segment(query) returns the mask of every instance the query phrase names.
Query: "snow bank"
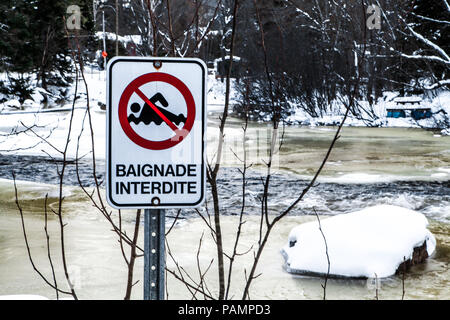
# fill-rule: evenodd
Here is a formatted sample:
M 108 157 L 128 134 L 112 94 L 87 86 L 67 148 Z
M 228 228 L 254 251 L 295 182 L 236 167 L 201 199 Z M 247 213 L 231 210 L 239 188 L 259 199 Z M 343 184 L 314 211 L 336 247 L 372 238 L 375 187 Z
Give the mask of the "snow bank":
M 345 123 L 345 126 L 369 126 L 386 127 L 437 128 L 442 127 L 450 113 L 450 91 L 441 91 L 434 97 L 424 97 L 424 99 L 417 97 L 398 97 L 399 93 L 387 91 L 383 93 L 383 97 L 378 99 L 377 103 L 371 107 L 367 101 L 357 101 L 361 108 L 361 117 L 357 118 L 350 113 Z M 291 124 L 314 126 L 335 126 L 340 124 L 345 113 L 345 106 L 337 99 L 331 102 L 327 113 L 319 117 L 313 117 L 293 103 L 292 106 L 292 114 L 285 119 L 286 123 Z M 409 116 L 405 118 L 387 118 L 387 109 L 396 107 L 395 100 L 407 100 L 421 101 L 421 106 L 426 107 L 430 107 L 433 114 L 433 118 L 419 120 L 415 120 Z M 444 135 L 450 135 L 450 129 L 446 128 L 440 132 Z M 372 108 L 373 113 L 367 113 L 362 110 L 371 110 Z
M 406 261 L 412 257 L 413 249 L 422 245 L 425 240 L 429 257 L 435 251 L 436 241 L 434 237 L 427 228 L 428 222 L 424 215 L 418 212 L 396 206 L 386 205 L 379 205 L 355 212 L 344 214 L 321 220 L 322 229 L 327 241 L 331 275 L 349 277 L 381 278 L 393 275 L 405 257 Z M 282 252 L 286 260 L 286 267 L 288 272 L 297 273 L 311 273 L 326 274 L 328 267 L 324 240 L 320 231 L 318 222 L 314 221 L 300 225 L 291 230 L 287 244 L 283 247 Z
M 26 113 L 18 112 L 10 114 L 2 114 L 0 117 L 0 151 L 5 152 L 9 150 L 9 154 L 19 154 L 44 156 L 47 154 L 59 159 L 62 155 L 51 146 L 53 146 L 62 151 L 66 143 L 67 135 L 70 122 L 70 114 L 71 106 L 67 105 L 68 108 L 60 108 L 67 111 L 44 113 Z M 86 108 L 82 108 L 82 104 L 75 109 L 73 117 L 72 132 L 71 139 L 67 153 L 67 156 L 72 159 L 76 157 L 78 137 L 82 133 L 79 148 L 79 155 L 90 155 L 91 149 L 91 140 L 88 122 L 86 116 Z M 96 155 L 98 159 L 104 159 L 105 155 L 106 122 L 104 113 L 95 112 L 91 112 L 96 150 Z M 45 138 L 51 145 L 44 143 L 41 139 L 31 132 L 25 130 L 21 123 L 29 127 L 36 126 L 35 130 Z M 7 136 L 10 132 L 20 132 L 18 134 Z
M 214 74 L 212 75 L 208 75 L 207 82 L 208 80 L 207 86 L 208 90 L 207 97 L 208 108 L 208 112 L 223 112 L 225 102 L 226 84 L 224 79 L 223 83 L 220 78 L 216 79 Z M 236 83 L 235 79 L 231 79 L 230 90 L 230 104 L 232 105 L 237 103 L 236 98 L 237 100 L 238 94 L 236 88 Z

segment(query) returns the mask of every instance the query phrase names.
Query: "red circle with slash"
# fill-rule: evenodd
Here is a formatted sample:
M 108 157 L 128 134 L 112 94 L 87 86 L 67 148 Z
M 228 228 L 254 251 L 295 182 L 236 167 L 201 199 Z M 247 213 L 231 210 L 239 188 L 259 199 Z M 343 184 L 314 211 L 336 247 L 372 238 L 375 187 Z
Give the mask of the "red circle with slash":
M 118 111 L 120 124 L 126 135 L 136 144 L 144 148 L 154 150 L 162 150 L 170 148 L 181 142 L 189 133 L 193 127 L 195 116 L 195 101 L 190 91 L 184 83 L 179 79 L 171 75 L 164 73 L 157 72 L 142 75 L 131 82 L 125 89 L 120 98 Z M 129 101 L 133 93 L 135 93 L 150 106 L 167 125 L 175 132 L 175 136 L 166 140 L 158 141 L 154 141 L 143 138 L 135 132 L 128 121 L 128 115 L 127 113 Z M 180 129 L 168 119 L 159 110 L 145 95 L 139 88 L 143 85 L 155 81 L 165 82 L 173 86 L 182 94 L 187 106 L 187 119 L 182 129 Z

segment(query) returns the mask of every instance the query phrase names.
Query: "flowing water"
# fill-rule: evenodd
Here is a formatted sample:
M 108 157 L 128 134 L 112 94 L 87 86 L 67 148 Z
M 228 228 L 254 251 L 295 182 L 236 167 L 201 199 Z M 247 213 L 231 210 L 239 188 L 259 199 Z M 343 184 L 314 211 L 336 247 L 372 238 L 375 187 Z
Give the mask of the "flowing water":
M 273 231 L 257 271 L 263 274 L 255 280 L 250 298 L 273 299 L 321 299 L 323 292 L 320 278 L 295 276 L 284 272 L 280 250 L 287 240 L 287 235 L 295 225 L 316 218 L 311 215 L 314 209 L 322 215 L 332 215 L 356 210 L 376 204 L 393 204 L 417 210 L 425 214 L 430 222 L 430 229 L 438 240 L 437 252 L 425 264 L 412 268 L 405 278 L 405 299 L 449 299 L 450 223 L 450 137 L 443 137 L 418 129 L 345 127 L 317 184 L 289 215 Z M 11 171 L 16 171 L 20 202 L 23 209 L 32 253 L 38 266 L 51 278 L 45 243 L 43 204 L 47 193 L 49 207 L 56 207 L 58 190 L 54 184 L 57 177 L 56 164 L 44 157 L 2 154 L 0 158 L 0 219 L 0 294 L 41 294 L 52 298 L 56 296 L 34 272 L 28 259 L 14 196 Z M 64 211 L 68 261 L 81 298 L 122 298 L 125 291 L 126 269 L 117 241 L 104 218 L 95 210 L 77 186 L 78 182 L 75 172 L 75 163 L 68 163 L 64 192 Z M 281 134 L 283 141 L 273 172 L 270 191 L 270 212 L 275 215 L 288 206 L 304 188 L 320 163 L 334 134 L 335 128 L 314 128 L 288 127 Z M 226 250 L 231 251 L 240 210 L 242 177 L 237 168 L 242 165 L 235 155 L 242 154 L 243 133 L 240 120 L 231 118 L 228 124 L 221 172 L 219 178 L 221 202 L 223 212 L 222 221 Z M 170 248 L 181 266 L 198 277 L 196 253 L 201 235 L 204 234 L 199 260 L 204 271 L 215 256 L 215 246 L 205 224 L 193 210 L 184 210 L 168 236 Z M 251 123 L 245 141 L 253 165 L 247 176 L 247 205 L 240 251 L 245 252 L 257 241 L 260 204 L 258 196 L 262 193 L 261 178 L 265 172 L 262 160 L 266 155 L 261 150 L 267 142 L 271 129 L 261 124 Z M 372 299 L 376 297 L 376 280 L 336 280 L 330 279 L 327 288 L 327 297 L 331 299 Z M 378 294 L 380 299 L 399 299 L 402 295 L 402 279 L 397 276 L 378 280 Z M 240 298 L 245 272 L 253 257 L 249 254 L 241 257 L 235 263 L 231 289 L 234 298 Z M 50 241 L 58 279 L 63 283 L 61 268 L 57 225 L 54 215 L 49 215 Z M 211 159 L 215 154 L 218 121 L 215 115 L 210 115 L 208 133 L 208 154 Z M 190 297 L 185 287 L 169 275 L 168 292 L 170 299 Z M 82 160 L 80 164 L 80 178 L 84 185 L 90 186 L 91 168 L 89 160 Z M 211 291 L 216 292 L 217 274 L 214 262 L 206 278 Z M 135 213 L 125 210 L 123 225 L 132 232 Z M 142 280 L 142 259 L 137 260 L 135 279 Z M 135 287 L 133 298 L 142 298 L 141 281 Z M 103 179 L 104 162 L 100 158 L 98 178 Z M 167 228 L 173 221 L 174 211 L 168 211 Z M 174 262 L 167 257 L 168 266 L 175 268 Z

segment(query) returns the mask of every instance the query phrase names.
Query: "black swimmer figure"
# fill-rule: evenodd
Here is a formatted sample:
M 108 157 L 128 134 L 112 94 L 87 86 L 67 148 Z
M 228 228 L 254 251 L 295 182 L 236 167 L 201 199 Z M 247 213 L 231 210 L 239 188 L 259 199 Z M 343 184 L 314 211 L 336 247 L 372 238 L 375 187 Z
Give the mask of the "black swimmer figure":
M 140 104 L 134 102 L 131 106 L 131 112 L 136 113 L 141 112 L 137 118 L 133 113 L 128 116 L 128 123 L 134 122 L 136 124 L 142 122 L 148 126 L 152 121 L 157 125 L 161 125 L 164 121 L 146 102 L 141 110 Z M 157 102 L 160 102 L 163 107 L 167 109 L 168 103 L 162 94 L 158 92 L 149 99 L 152 104 L 170 121 L 178 126 L 181 122 L 185 123 L 187 119 L 183 114 L 176 115 L 165 109 L 161 108 L 156 105 Z

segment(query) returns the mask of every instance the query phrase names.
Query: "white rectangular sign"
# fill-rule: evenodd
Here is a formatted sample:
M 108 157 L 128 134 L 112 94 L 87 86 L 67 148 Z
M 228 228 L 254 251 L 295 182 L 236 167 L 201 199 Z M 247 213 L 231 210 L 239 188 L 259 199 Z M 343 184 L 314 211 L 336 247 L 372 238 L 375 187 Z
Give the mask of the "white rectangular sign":
M 206 189 L 205 144 L 206 118 L 206 80 L 207 70 L 203 61 L 192 58 L 155 58 L 115 57 L 109 61 L 107 72 L 107 198 L 110 205 L 116 208 L 180 208 L 197 207 L 204 201 Z

